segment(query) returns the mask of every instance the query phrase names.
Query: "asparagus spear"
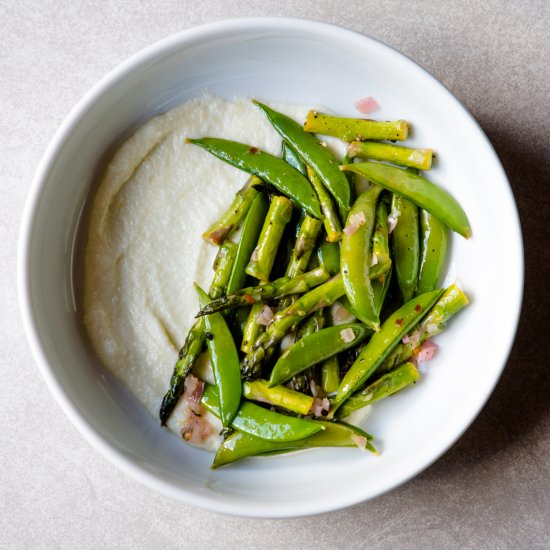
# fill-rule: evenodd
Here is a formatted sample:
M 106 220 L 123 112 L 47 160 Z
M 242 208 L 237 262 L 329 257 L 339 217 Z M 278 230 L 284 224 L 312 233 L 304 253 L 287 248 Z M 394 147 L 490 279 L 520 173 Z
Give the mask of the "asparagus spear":
M 253 352 L 246 355 L 241 366 L 242 378 L 249 379 L 258 378 L 263 361 L 271 356 L 274 346 L 280 342 L 287 332 L 310 312 L 330 305 L 344 295 L 345 291 L 341 275 L 339 274 L 328 281 L 303 295 L 287 308 L 276 314 L 265 332 L 258 338 L 253 347 Z
M 384 122 L 365 119 L 361 119 L 337 117 L 314 111 L 310 111 L 307 116 L 304 126 L 305 131 L 319 134 L 336 136 L 345 141 L 364 140 L 368 139 L 383 140 L 406 140 L 408 136 L 408 125 L 406 121 L 402 120 Z
M 379 372 L 385 372 L 391 370 L 397 365 L 407 360 L 413 356 L 416 349 L 418 349 L 426 340 L 435 336 L 443 331 L 451 317 L 467 306 L 469 302 L 467 297 L 461 289 L 455 284 L 448 287 L 433 307 L 419 325 L 407 335 L 406 342 L 399 343 L 382 364 L 379 368 Z
M 238 227 L 246 215 L 252 203 L 258 192 L 255 187 L 263 183 L 257 176 L 251 176 L 242 188 L 237 192 L 231 205 L 221 217 L 209 227 L 207 231 L 203 233 L 203 238 L 215 245 L 220 245 L 232 231 Z
M 217 299 L 225 293 L 228 282 L 231 275 L 238 248 L 237 244 L 230 241 L 225 241 L 220 247 L 214 263 L 214 268 L 215 272 L 213 278 L 209 291 L 209 294 L 212 299 Z
M 165 425 L 176 404 L 183 393 L 185 379 L 198 357 L 202 351 L 205 339 L 205 327 L 203 318 L 199 318 L 193 325 L 187 334 L 184 345 L 180 350 L 178 356 L 170 381 L 170 387 L 164 397 L 161 405 L 159 414 L 161 425 Z
M 277 298 L 291 294 L 303 293 L 327 281 L 329 277 L 328 273 L 323 266 L 292 278 L 284 277 L 277 279 L 273 282 L 255 286 L 247 287 L 236 292 L 234 294 L 222 296 L 214 300 L 204 308 L 200 310 L 197 316 L 207 315 L 215 312 L 229 309 L 244 305 L 249 305 L 268 300 Z
M 342 233 L 342 227 L 336 211 L 334 203 L 330 195 L 320 179 L 313 169 L 309 166 L 307 166 L 307 174 L 310 181 L 318 196 L 323 216 L 323 222 L 327 235 L 327 240 L 330 242 L 335 242 L 341 239 Z
M 259 336 L 265 329 L 264 325 L 257 323 L 257 318 L 264 306 L 260 301 L 251 307 L 247 318 L 243 328 L 243 336 L 240 350 L 246 354 L 253 352 L 252 351 L 252 346 Z
M 432 149 L 415 149 L 391 144 L 368 141 L 353 141 L 348 147 L 348 153 L 350 157 L 357 157 L 390 162 L 398 165 L 425 170 L 430 170 L 432 163 Z
M 256 247 L 253 252 L 248 265 L 245 269 L 246 273 L 262 281 L 268 281 L 269 277 L 280 241 L 282 237 L 285 226 L 290 221 L 292 213 L 292 204 L 290 200 L 282 196 L 276 196 L 272 200 Z
M 313 404 L 314 398 L 281 385 L 270 387 L 266 380 L 257 380 L 243 383 L 243 396 L 250 400 L 265 402 L 276 406 L 281 407 L 296 413 L 304 415 L 308 414 Z
M 344 418 L 354 411 L 400 391 L 407 386 L 416 382 L 419 377 L 419 373 L 413 363 L 407 362 L 386 374 L 360 391 L 351 396 L 338 411 L 338 418 Z

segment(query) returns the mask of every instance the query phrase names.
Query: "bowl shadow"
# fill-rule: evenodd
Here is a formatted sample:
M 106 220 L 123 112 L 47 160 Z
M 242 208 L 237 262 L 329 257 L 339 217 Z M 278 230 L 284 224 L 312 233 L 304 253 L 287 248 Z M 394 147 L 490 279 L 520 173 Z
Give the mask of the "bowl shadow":
M 451 471 L 481 463 L 516 446 L 528 447 L 529 442 L 537 439 L 537 426 L 550 420 L 550 377 L 548 373 L 550 342 L 548 331 L 550 324 L 549 288 L 547 275 L 550 267 L 550 255 L 547 248 L 550 242 L 548 216 L 550 209 L 550 194 L 547 186 L 550 169 L 550 156 L 542 154 L 535 135 L 527 139 L 517 135 L 516 128 L 506 127 L 506 121 L 500 121 L 496 124 L 480 119 L 480 123 L 493 145 L 506 171 L 517 203 L 522 227 L 524 244 L 525 274 L 523 305 L 516 338 L 503 374 L 492 395 L 480 414 L 467 431 L 443 457 L 423 475 L 447 476 Z

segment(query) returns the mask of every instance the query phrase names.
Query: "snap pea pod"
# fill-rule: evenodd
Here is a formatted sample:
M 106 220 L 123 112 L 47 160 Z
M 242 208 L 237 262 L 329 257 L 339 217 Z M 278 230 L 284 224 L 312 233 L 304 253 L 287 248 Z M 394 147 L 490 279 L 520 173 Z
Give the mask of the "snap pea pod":
M 318 196 L 323 216 L 323 224 L 327 235 L 326 238 L 328 242 L 335 242 L 340 240 L 342 235 L 342 227 L 332 199 L 330 195 L 318 176 L 310 166 L 307 166 L 307 174 L 312 185 Z
M 358 323 L 350 323 L 331 327 L 310 334 L 300 339 L 283 353 L 276 363 L 272 370 L 269 385 L 273 386 L 284 383 L 293 376 L 314 365 L 319 363 L 332 356 L 358 344 L 372 332 L 366 327 Z
M 389 247 L 388 214 L 388 205 L 386 200 L 379 200 L 376 207 L 375 224 L 372 240 L 372 257 L 369 275 L 371 279 L 376 279 L 384 276 L 389 270 L 392 264 Z
M 237 244 L 230 241 L 225 241 L 219 248 L 214 264 L 214 274 L 211 285 L 209 290 L 209 294 L 212 299 L 217 299 L 225 293 L 229 279 L 231 275 L 238 248 Z
M 260 192 L 254 199 L 243 223 L 237 251 L 232 270 L 226 289 L 226 294 L 233 294 L 243 287 L 247 276 L 245 270 L 254 249 L 258 241 L 262 226 L 269 207 L 267 196 Z
M 337 391 L 340 381 L 340 368 L 338 359 L 336 355 L 324 360 L 321 366 L 321 387 L 326 394 L 330 394 Z
M 359 157 L 365 159 L 370 159 L 382 161 L 387 161 L 401 166 L 414 168 L 422 170 L 427 170 L 431 169 L 433 152 L 432 149 L 418 149 L 370 141 L 352 141 L 348 147 L 348 153 L 351 158 Z
M 366 162 L 364 163 L 355 163 L 339 167 L 341 170 L 354 172 L 364 176 L 374 183 L 388 190 L 403 196 L 418 206 L 428 211 L 454 231 L 466 238 L 471 237 L 471 228 L 467 217 L 461 206 L 447 191 L 418 175 L 399 168 L 379 163 Z
M 330 305 L 345 293 L 342 277 L 338 275 L 301 296 L 293 303 L 285 309 L 276 314 L 264 333 L 260 335 L 253 347 L 253 352 L 245 357 L 242 364 L 241 372 L 244 379 L 252 379 L 258 377 L 264 359 L 271 356 L 273 349 L 294 326 L 311 312 Z
M 304 419 L 279 413 L 262 407 L 244 399 L 236 415 L 230 424 L 232 428 L 259 438 L 272 441 L 292 441 L 302 439 L 323 429 L 323 425 Z M 214 415 L 220 417 L 220 403 L 217 388 L 207 383 L 200 402 Z
M 390 270 L 386 274 L 379 278 L 372 281 L 373 299 L 376 313 L 379 317 L 391 283 L 393 269 L 390 265 Z
M 183 346 L 179 351 L 177 360 L 171 376 L 169 389 L 164 396 L 160 407 L 159 416 L 161 425 L 164 426 L 184 391 L 185 379 L 202 351 L 205 338 L 205 330 L 204 319 L 200 317 L 192 326 L 188 332 Z
M 328 242 L 327 240 L 323 240 L 317 248 L 317 253 L 319 264 L 324 267 L 331 276 L 336 275 L 340 270 L 340 243 L 336 242 Z
M 252 102 L 264 111 L 264 112 L 276 131 L 287 141 L 304 162 L 316 172 L 324 185 L 342 208 L 349 208 L 350 200 L 350 187 L 346 176 L 340 173 L 338 169 L 338 160 L 327 148 L 322 146 L 314 136 L 309 134 L 294 120 L 280 113 L 257 101 Z
M 268 403 L 275 406 L 283 408 L 301 415 L 307 415 L 310 411 L 314 401 L 313 397 L 286 387 L 281 385 L 270 387 L 266 380 L 257 380 L 243 383 L 243 394 L 246 399 Z
M 372 404 L 381 399 L 396 393 L 406 387 L 416 382 L 419 378 L 419 373 L 413 363 L 407 362 L 393 370 L 382 376 L 377 380 L 360 391 L 353 394 L 342 406 L 338 411 L 338 418 L 344 418 L 354 411 L 366 406 Z
M 332 414 L 349 398 L 351 394 L 360 389 L 369 378 L 378 368 L 403 336 L 417 323 L 424 317 L 429 309 L 442 296 L 442 291 L 432 291 L 419 296 L 408 302 L 391 315 L 383 324 L 380 331 L 373 335 L 342 380 L 332 404 Z
M 258 177 L 262 180 L 271 184 L 298 204 L 314 217 L 321 218 L 321 212 L 318 199 L 308 180 L 299 171 L 292 167 L 282 159 L 269 154 L 253 146 L 219 138 L 203 138 L 199 139 L 187 139 L 186 143 L 191 143 L 203 148 L 218 158 L 232 165 Z
M 261 333 L 265 331 L 265 326 L 257 322 L 257 319 L 261 312 L 265 304 L 258 302 L 251 307 L 247 318 L 243 326 L 243 333 L 241 347 L 240 346 L 241 351 L 247 354 L 252 352 L 254 342 L 255 342 Z
M 262 281 L 268 281 L 279 244 L 283 235 L 284 229 L 290 220 L 292 213 L 292 202 L 285 197 L 281 196 L 275 196 L 272 200 L 260 234 L 258 242 L 252 254 L 249 262 L 245 270 L 246 273 Z
M 282 145 L 282 157 L 286 162 L 299 171 L 304 175 L 307 175 L 306 168 L 305 164 L 302 161 L 297 153 L 292 148 L 289 143 L 283 140 Z
M 232 423 L 239 409 L 242 392 L 239 361 L 236 346 L 230 331 L 223 317 L 220 312 L 204 317 L 205 335 L 215 381 L 219 393 L 220 415 L 223 426 L 227 427 Z M 210 300 L 209 296 L 195 283 L 195 288 L 199 297 L 200 305 L 204 307 Z
M 368 450 L 374 454 L 379 455 L 371 442 L 372 436 L 359 428 L 343 422 L 333 422 L 311 421 L 322 425 L 323 429 L 312 435 L 296 441 L 276 442 L 263 439 L 238 431 L 228 437 L 218 449 L 212 465 L 214 469 L 237 461 L 244 458 L 274 452 L 289 451 L 308 448 L 329 447 L 357 447 Z
M 448 287 L 423 319 L 420 324 L 407 334 L 407 343 L 402 342 L 398 344 L 379 367 L 379 371 L 388 371 L 392 369 L 397 365 L 407 360 L 413 356 L 415 351 L 428 339 L 433 337 L 442 332 L 451 318 L 462 309 L 467 306 L 469 302 L 467 297 L 461 289 L 455 284 Z
M 233 230 L 237 228 L 245 217 L 251 205 L 259 191 L 254 187 L 263 183 L 257 176 L 251 176 L 242 188 L 237 192 L 231 205 L 221 217 L 209 227 L 207 231 L 203 233 L 203 238 L 215 245 L 220 245 Z
M 320 267 L 297 276 L 293 278 L 285 277 L 277 279 L 270 283 L 254 286 L 244 288 L 231 295 L 222 296 L 211 302 L 205 307 L 198 312 L 197 316 L 207 315 L 215 312 L 229 309 L 244 305 L 251 305 L 291 294 L 297 294 L 306 292 L 315 287 L 325 282 L 329 279 L 329 275 L 325 268 Z
M 421 250 L 420 264 L 418 282 L 416 292 L 419 294 L 432 290 L 436 288 L 446 259 L 447 239 L 448 230 L 446 226 L 434 216 L 425 210 L 421 209 L 420 214 Z
M 418 280 L 420 247 L 420 241 L 418 215 L 418 210 L 417 206 L 408 200 L 401 196 L 394 194 L 392 198 L 392 212 L 399 212 L 397 223 L 392 234 L 393 256 L 397 280 L 404 302 L 408 302 L 414 296 Z
M 378 121 L 367 119 L 337 117 L 312 110 L 308 113 L 304 126 L 304 131 L 318 134 L 335 136 L 347 142 L 367 140 L 407 140 L 409 127 L 407 122 L 403 120 L 391 121 Z
M 379 317 L 376 311 L 373 292 L 369 274 L 371 259 L 371 239 L 374 226 L 375 214 L 377 200 L 381 191 L 380 187 L 375 186 L 360 195 L 353 205 L 347 219 L 341 246 L 341 268 L 346 294 L 358 318 L 372 329 L 379 330 Z

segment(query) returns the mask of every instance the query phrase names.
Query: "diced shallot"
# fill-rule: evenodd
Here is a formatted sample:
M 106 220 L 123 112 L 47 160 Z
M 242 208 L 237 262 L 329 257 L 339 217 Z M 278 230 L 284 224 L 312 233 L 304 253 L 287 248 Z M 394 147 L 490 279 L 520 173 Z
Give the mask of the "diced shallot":
M 330 407 L 330 403 L 327 397 L 322 398 L 316 397 L 313 402 L 311 409 L 311 411 L 314 415 L 318 417 L 327 415 Z
M 397 224 L 397 218 L 392 216 L 388 216 L 388 230 L 389 234 L 391 234 L 395 228 Z
M 354 341 L 355 339 L 355 334 L 352 328 L 347 328 L 345 329 L 340 331 L 340 335 L 344 343 L 348 343 Z
M 351 437 L 352 441 L 356 444 L 359 449 L 364 450 L 365 450 L 367 443 L 368 442 L 366 437 L 355 434 L 354 433 Z
M 345 227 L 343 231 L 345 234 L 349 236 L 354 234 L 360 226 L 365 224 L 366 220 L 364 212 L 359 212 L 350 216 Z
M 376 110 L 379 108 L 379 105 L 374 98 L 369 96 L 358 100 L 354 102 L 354 106 L 358 112 L 363 114 L 367 114 Z
M 415 357 L 415 361 L 417 365 L 430 360 L 433 358 L 438 348 L 436 344 L 430 340 L 428 340 L 422 344 L 417 353 Z
M 330 308 L 330 311 L 333 325 L 338 325 L 351 322 L 356 318 L 338 301 L 335 301 Z
M 266 305 L 264 305 L 256 318 L 256 323 L 260 325 L 265 326 L 269 325 L 269 324 L 273 318 L 273 312 L 271 308 Z

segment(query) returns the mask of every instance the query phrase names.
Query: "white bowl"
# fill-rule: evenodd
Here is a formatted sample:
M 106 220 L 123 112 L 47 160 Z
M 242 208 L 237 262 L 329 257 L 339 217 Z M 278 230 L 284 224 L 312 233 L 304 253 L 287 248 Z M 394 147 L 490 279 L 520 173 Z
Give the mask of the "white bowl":
M 185 31 L 147 48 L 111 72 L 82 99 L 58 130 L 36 173 L 24 216 L 20 241 L 19 282 L 20 300 L 25 327 L 37 364 L 60 405 L 84 436 L 116 465 L 150 487 L 188 503 L 226 513 L 262 517 L 286 517 L 317 513 L 349 506 L 388 491 L 419 473 L 449 448 L 475 418 L 497 382 L 513 342 L 521 306 L 523 271 L 521 234 L 514 200 L 503 169 L 482 130 L 451 93 L 420 67 L 396 51 L 372 39 L 341 28 L 304 20 L 263 18 L 219 22 Z M 239 95 L 300 103 L 324 105 L 337 113 L 354 115 L 353 101 L 371 95 L 382 105 L 375 118 L 403 118 L 414 123 L 413 144 L 435 147 L 439 161 L 429 177 L 452 192 L 470 217 L 474 237 L 467 241 L 453 234 L 447 280 L 458 278 L 473 302 L 437 340 L 441 350 L 418 385 L 377 405 L 366 427 L 376 436 L 381 458 L 349 449 L 316 450 L 268 459 L 251 459 L 214 472 L 209 469 L 211 454 L 188 446 L 166 430 L 100 365 L 88 347 L 78 322 L 73 289 L 73 259 L 79 218 L 99 166 L 116 144 L 145 120 L 205 91 L 228 97 Z

